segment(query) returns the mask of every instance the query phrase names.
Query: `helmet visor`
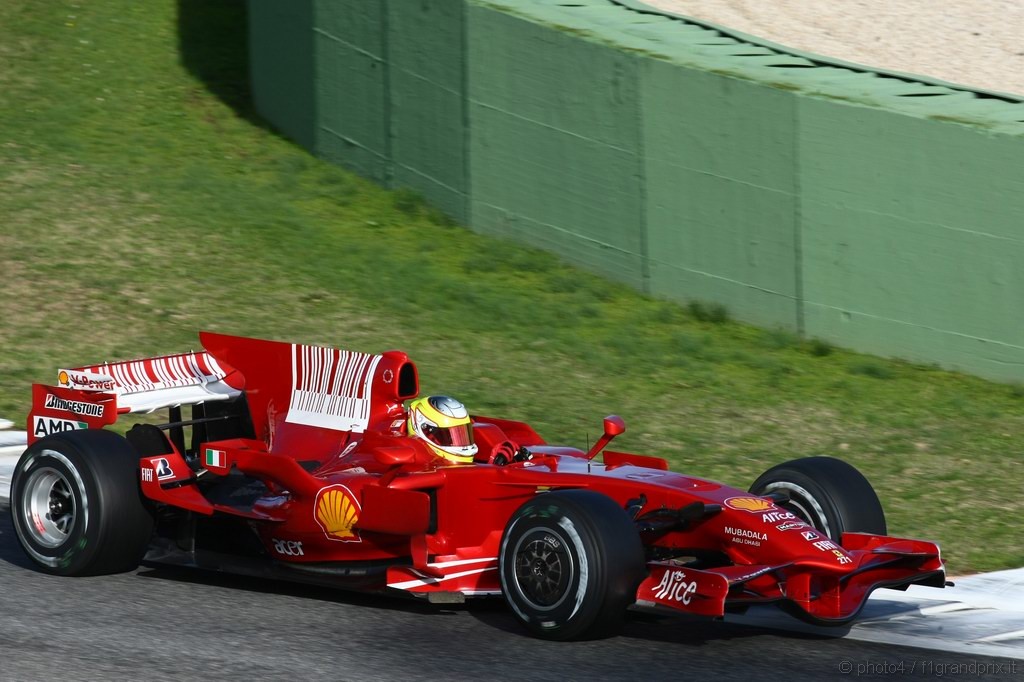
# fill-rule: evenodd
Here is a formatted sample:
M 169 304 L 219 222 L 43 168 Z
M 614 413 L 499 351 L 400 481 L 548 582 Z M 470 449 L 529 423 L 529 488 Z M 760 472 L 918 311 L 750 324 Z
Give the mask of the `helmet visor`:
M 437 445 L 444 447 L 465 447 L 473 444 L 473 438 L 471 424 L 463 424 L 445 428 L 431 425 L 424 425 L 423 430 L 428 439 Z

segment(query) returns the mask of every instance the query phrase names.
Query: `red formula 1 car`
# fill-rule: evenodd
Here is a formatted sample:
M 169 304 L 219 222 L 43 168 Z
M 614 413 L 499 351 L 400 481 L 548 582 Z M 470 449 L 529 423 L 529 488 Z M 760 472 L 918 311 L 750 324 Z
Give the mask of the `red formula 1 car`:
M 875 588 L 946 584 L 938 546 L 930 542 L 889 537 L 878 498 L 862 474 L 840 460 L 818 457 L 790 461 L 766 471 L 748 491 L 668 471 L 664 459 L 604 449 L 626 427 L 618 416 L 604 419 L 604 435 L 589 451 L 547 444 L 527 423 L 465 414 L 459 402 L 439 397 L 410 402 L 420 393 L 416 367 L 402 351 L 371 355 L 328 348 L 202 333 L 203 352 L 60 370 L 57 386 L 34 385 L 28 448 L 17 465 L 12 484 L 11 513 L 20 543 L 40 570 L 65 576 L 131 570 L 142 561 L 224 570 L 368 591 L 408 594 L 438 602 L 461 602 L 468 596 L 502 595 L 517 618 L 534 634 L 553 639 L 593 637 L 613 632 L 629 607 L 719 617 L 755 604 L 775 603 L 816 624 L 844 624 L 854 618 Z M 127 413 L 146 413 L 167 409 L 168 422 L 135 424 L 124 436 L 103 428 Z

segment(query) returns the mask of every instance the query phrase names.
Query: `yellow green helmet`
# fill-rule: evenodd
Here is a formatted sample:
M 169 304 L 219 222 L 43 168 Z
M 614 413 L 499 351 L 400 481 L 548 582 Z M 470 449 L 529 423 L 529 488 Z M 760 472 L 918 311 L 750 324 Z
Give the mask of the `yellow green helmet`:
M 471 420 L 465 406 L 459 401 L 447 396 L 428 396 L 413 401 L 409 406 L 408 431 L 409 435 L 419 437 L 438 455 L 453 463 L 472 463 L 478 448 L 473 441 Z

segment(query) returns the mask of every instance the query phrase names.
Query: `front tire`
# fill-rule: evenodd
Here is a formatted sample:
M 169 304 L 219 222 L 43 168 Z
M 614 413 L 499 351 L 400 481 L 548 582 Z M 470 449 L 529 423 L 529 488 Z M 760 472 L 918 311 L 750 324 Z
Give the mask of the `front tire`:
M 502 539 L 500 557 L 500 580 L 506 601 L 517 618 L 537 637 L 555 640 L 590 639 L 612 635 L 621 626 L 626 608 L 634 602 L 638 585 L 646 575 L 644 552 L 637 530 L 623 509 L 608 497 L 589 490 L 568 490 L 538 495 L 521 506 L 509 521 Z
M 870 483 L 855 467 L 841 460 L 829 457 L 820 456 L 793 460 L 773 467 L 760 476 L 749 489 L 751 493 L 762 496 L 780 492 L 789 495 L 789 501 L 778 505 L 790 511 L 838 544 L 844 532 L 859 532 L 883 535 L 887 533 L 885 515 L 878 497 Z
M 153 520 L 143 504 L 139 487 L 137 453 L 124 438 L 112 432 L 100 430 L 80 430 L 55 433 L 32 444 L 22 456 L 15 469 L 11 489 L 11 509 L 15 530 L 20 544 L 39 569 L 47 573 L 66 576 L 107 574 L 131 570 L 138 566 L 153 531 Z

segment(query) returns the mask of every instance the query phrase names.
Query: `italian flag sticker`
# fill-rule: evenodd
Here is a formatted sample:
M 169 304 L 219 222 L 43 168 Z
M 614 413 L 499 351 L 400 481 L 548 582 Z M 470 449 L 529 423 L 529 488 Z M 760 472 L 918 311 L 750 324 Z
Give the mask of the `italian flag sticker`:
M 226 458 L 225 451 L 208 448 L 205 451 L 205 465 L 208 467 L 218 467 L 223 468 L 226 464 Z

